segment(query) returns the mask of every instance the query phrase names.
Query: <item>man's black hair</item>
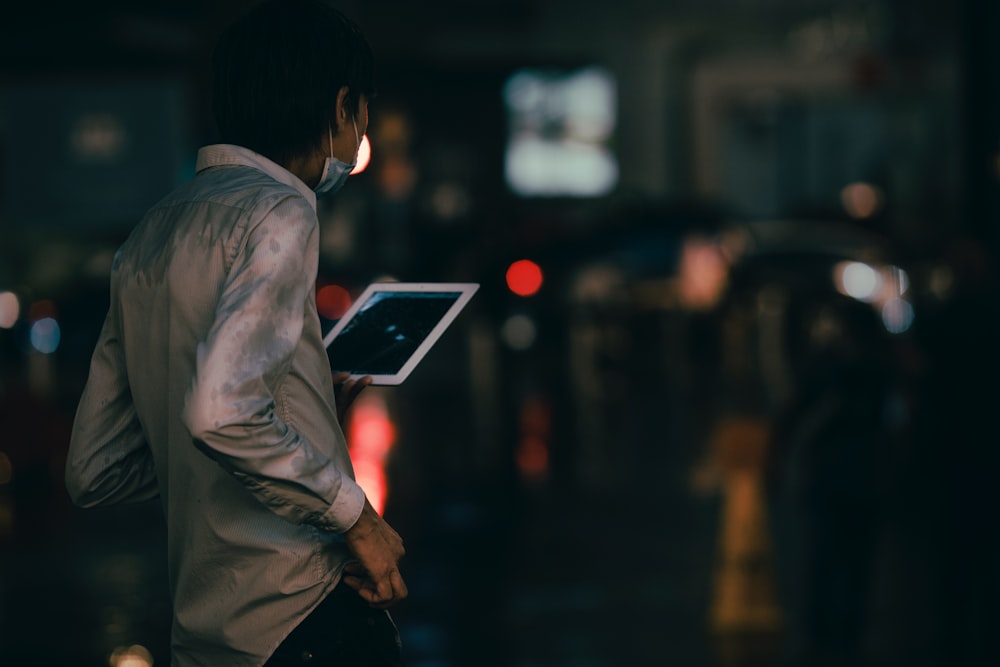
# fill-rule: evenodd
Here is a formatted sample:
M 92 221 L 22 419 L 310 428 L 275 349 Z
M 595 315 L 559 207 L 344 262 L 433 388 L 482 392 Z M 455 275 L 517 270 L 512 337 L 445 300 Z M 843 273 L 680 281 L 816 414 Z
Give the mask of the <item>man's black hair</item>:
M 358 27 L 339 12 L 320 0 L 267 0 L 231 24 L 221 36 L 213 54 L 213 109 L 222 142 L 244 146 L 286 166 L 291 158 L 305 155 L 316 149 L 330 127 L 337 134 L 336 103 L 339 90 L 346 85 L 348 91 L 346 105 L 352 115 L 357 115 L 360 95 L 372 96 L 375 92 L 373 55 L 370 46 Z

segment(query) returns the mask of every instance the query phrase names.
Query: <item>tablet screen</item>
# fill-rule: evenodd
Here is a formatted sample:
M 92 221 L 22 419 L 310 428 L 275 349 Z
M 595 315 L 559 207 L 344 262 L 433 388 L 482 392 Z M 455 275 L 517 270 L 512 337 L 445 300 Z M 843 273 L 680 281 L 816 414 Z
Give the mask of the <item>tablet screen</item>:
M 402 380 L 441 334 L 471 295 L 464 289 L 437 289 L 430 285 L 418 291 L 401 291 L 398 284 L 383 288 L 369 287 L 354 306 L 334 328 L 326 346 L 332 371 L 347 371 L 355 376 L 370 375 L 376 380 L 391 384 Z

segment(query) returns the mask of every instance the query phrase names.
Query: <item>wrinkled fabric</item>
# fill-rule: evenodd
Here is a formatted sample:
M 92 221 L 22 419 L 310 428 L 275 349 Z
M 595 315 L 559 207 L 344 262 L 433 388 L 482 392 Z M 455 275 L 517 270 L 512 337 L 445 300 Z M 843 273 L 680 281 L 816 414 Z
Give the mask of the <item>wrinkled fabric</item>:
M 75 503 L 88 507 L 160 498 L 167 520 L 169 580 L 173 595 L 172 666 L 260 667 L 300 620 L 319 604 L 338 582 L 348 552 L 340 533 L 354 525 L 363 508 L 364 494 L 356 482 L 336 413 L 331 376 L 315 304 L 315 284 L 318 262 L 318 226 L 314 193 L 296 176 L 264 157 L 238 146 L 214 145 L 199 150 L 197 176 L 151 208 L 118 251 L 111 274 L 111 301 L 76 416 L 66 467 L 67 487 Z

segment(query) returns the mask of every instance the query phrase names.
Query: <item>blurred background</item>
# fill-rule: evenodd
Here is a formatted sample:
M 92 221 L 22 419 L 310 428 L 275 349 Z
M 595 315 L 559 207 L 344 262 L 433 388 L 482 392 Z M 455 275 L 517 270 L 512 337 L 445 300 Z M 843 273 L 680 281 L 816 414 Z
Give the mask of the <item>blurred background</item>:
M 372 101 L 368 166 L 319 209 L 323 240 L 316 300 L 327 328 L 373 280 L 474 281 L 482 286 L 468 307 L 402 387 L 367 389 L 346 426 L 361 484 L 408 544 L 404 571 L 412 596 L 395 612 L 410 667 L 689 665 L 990 665 L 999 604 L 996 502 L 997 260 L 1000 201 L 1000 4 L 987 0 L 344 0 L 337 5 L 364 29 L 378 57 L 379 95 Z M 194 173 L 196 149 L 216 140 L 209 99 L 209 53 L 220 28 L 248 4 L 231 0 L 100 1 L 7 6 L 0 24 L 0 663 L 6 666 L 168 665 L 169 614 L 162 521 L 157 504 L 84 511 L 70 507 L 61 478 L 72 420 L 107 304 L 111 255 L 147 207 Z

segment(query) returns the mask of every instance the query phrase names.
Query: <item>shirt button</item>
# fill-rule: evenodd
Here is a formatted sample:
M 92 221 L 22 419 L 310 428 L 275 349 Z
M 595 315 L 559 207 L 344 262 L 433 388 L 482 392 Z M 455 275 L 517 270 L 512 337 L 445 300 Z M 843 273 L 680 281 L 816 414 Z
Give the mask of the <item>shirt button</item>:
M 310 651 L 303 651 L 301 655 L 301 658 L 303 662 L 310 662 L 313 660 L 314 656 Z

